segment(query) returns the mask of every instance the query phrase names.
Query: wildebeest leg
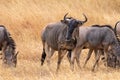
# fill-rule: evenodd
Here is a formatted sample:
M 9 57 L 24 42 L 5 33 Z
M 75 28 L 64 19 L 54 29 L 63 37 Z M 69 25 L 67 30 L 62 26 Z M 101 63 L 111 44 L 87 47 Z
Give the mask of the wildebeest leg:
M 76 53 L 76 61 L 79 68 L 80 69 L 81 69 L 80 62 L 80 55 L 82 50 L 80 49 L 78 49 Z
M 76 47 L 72 52 L 71 58 L 71 62 L 70 66 L 72 71 L 74 70 L 74 63 L 76 52 Z
M 56 69 L 57 73 L 60 67 L 61 62 L 63 58 L 67 51 L 65 50 L 59 50 L 58 53 L 58 58 L 57 67 L 57 71 Z
M 93 49 L 89 49 L 89 51 L 86 59 L 83 67 L 85 67 L 87 63 L 90 58 L 93 51 Z
M 2 52 L 0 52 L 0 55 L 2 55 Z
M 78 51 L 77 53 L 78 49 L 81 53 L 81 51 L 83 48 L 84 47 L 79 47 L 81 48 L 77 47 L 72 51 L 71 60 L 71 69 L 73 72 L 74 68 L 74 61 L 76 57 L 77 59 L 79 58 L 78 54 L 77 55 Z M 79 64 L 78 66 L 80 66 L 79 62 L 78 60 L 77 63 Z M 80 56 L 80 52 L 79 54 Z M 78 56 L 78 57 L 77 57 L 77 56 Z
M 72 50 L 68 51 L 67 57 L 70 64 L 71 60 L 71 55 L 72 51 L 70 51 Z
M 2 52 L 0 52 L 1 57 L 0 58 L 1 60 L 2 58 Z
M 105 62 L 106 67 L 108 67 L 107 61 L 108 57 L 108 47 L 104 47 L 104 50 Z
M 103 53 L 102 52 L 104 51 L 100 50 L 94 50 L 95 56 L 95 58 L 96 62 L 98 60 L 99 62 L 98 57 L 100 57 Z M 98 62 L 96 64 L 98 69 L 99 66 L 99 63 Z
M 55 51 L 46 44 L 45 49 L 46 55 L 47 53 L 46 58 L 48 66 L 50 66 L 50 60 L 54 52 Z
M 100 59 L 101 53 L 97 50 L 95 50 L 96 58 L 95 64 L 93 66 L 92 70 L 93 72 L 95 68 L 98 63 L 99 59 Z
M 99 53 L 100 50 L 94 50 L 95 56 L 95 60 L 97 60 L 100 54 L 100 51 Z M 97 61 L 96 65 L 99 66 Z

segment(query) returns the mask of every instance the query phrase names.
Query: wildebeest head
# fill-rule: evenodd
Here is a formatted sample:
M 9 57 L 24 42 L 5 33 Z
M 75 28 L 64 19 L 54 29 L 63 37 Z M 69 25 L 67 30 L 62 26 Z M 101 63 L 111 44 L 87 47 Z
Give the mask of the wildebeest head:
M 16 54 L 14 50 L 11 46 L 7 46 L 6 51 L 5 49 L 4 54 L 3 63 L 7 65 L 12 67 L 16 67 L 17 62 L 17 58 L 18 52 Z
M 113 68 L 117 68 L 115 67 L 119 65 L 115 63 L 117 63 L 117 59 L 115 55 L 114 55 L 112 50 L 110 49 L 108 52 L 107 65 L 108 66 Z
M 120 44 L 118 43 L 116 44 L 112 47 L 112 51 L 115 56 L 116 56 L 118 63 L 119 63 L 120 63 Z M 120 65 L 120 64 L 119 64 L 117 65 Z
M 82 25 L 86 22 L 87 22 L 87 17 L 83 14 L 85 18 L 85 20 L 83 21 L 78 20 L 71 17 L 66 17 L 68 14 L 69 13 L 65 14 L 64 18 L 65 19 L 60 21 L 64 23 L 69 27 L 67 28 L 66 41 L 68 41 L 72 40 L 72 34 L 75 29 Z

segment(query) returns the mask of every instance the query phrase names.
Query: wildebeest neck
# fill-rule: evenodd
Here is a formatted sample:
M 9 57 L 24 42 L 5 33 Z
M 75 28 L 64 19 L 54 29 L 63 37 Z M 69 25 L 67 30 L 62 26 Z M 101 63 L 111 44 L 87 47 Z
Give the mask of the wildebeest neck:
M 78 33 L 80 32 L 76 31 L 76 29 L 72 32 L 71 37 L 69 40 L 66 40 L 65 36 L 67 35 L 67 26 L 61 34 L 61 37 L 58 38 L 60 38 L 58 42 L 59 48 L 60 49 L 65 49 L 70 50 L 74 49 L 74 48 L 76 45 L 77 40 L 76 39 L 76 35 L 80 34 Z

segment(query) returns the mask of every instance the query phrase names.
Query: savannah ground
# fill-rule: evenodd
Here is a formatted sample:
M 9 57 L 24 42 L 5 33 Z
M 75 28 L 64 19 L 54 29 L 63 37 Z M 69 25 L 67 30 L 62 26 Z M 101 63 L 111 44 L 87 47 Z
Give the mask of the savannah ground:
M 51 71 L 49 70 L 46 61 L 43 66 L 40 65 L 40 61 L 42 50 L 42 46 L 40 38 L 40 35 L 41 31 L 48 23 L 60 21 L 67 12 L 69 13 L 69 16 L 75 17 L 75 18 L 83 20 L 84 18 L 82 14 L 83 13 L 85 13 L 88 18 L 88 22 L 83 25 L 87 26 L 95 24 L 109 24 L 113 26 L 114 28 L 115 23 L 120 20 L 120 0 L 70 0 L 0 0 L 0 24 L 5 25 L 7 29 L 8 29 L 16 43 L 16 51 L 19 51 L 18 58 L 18 64 L 16 68 L 4 68 L 1 64 L 0 69 L 0 80 L 87 80 L 85 79 L 94 80 L 119 80 L 120 76 L 120 70 L 116 69 L 109 68 L 108 72 L 104 66 L 102 61 L 100 61 L 100 65 L 98 69 L 97 68 L 95 72 L 91 72 L 91 69 L 94 62 L 94 55 L 93 53 L 92 57 L 86 66 L 86 68 L 82 68 L 79 70 L 75 63 L 75 71 L 71 72 L 69 63 L 65 55 L 61 65 L 61 69 L 60 69 L 58 74 L 56 74 L 57 56 L 57 51 L 55 54 L 52 58 L 51 61 L 52 70 Z M 88 50 L 84 50 L 82 53 L 80 61 L 82 67 L 86 57 Z

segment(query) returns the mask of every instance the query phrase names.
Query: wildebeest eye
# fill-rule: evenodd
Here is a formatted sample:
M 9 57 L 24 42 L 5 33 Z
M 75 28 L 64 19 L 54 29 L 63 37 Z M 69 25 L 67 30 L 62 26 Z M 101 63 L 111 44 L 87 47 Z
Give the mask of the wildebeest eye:
M 79 26 L 80 25 L 84 24 L 82 22 L 78 22 Z

